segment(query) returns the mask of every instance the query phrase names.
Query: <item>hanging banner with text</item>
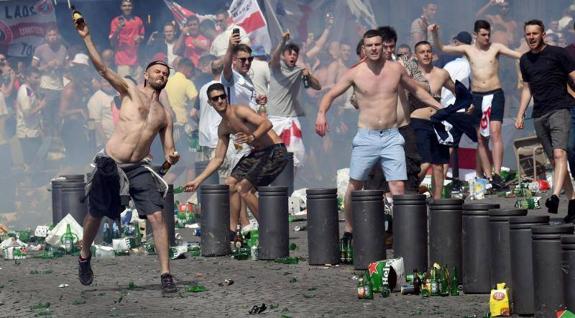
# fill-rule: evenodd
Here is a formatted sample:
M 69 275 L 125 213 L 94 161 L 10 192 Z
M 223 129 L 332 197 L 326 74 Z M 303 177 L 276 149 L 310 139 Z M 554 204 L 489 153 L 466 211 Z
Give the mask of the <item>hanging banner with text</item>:
M 51 0 L 14 0 L 12 1 L 0 1 L 0 52 L 6 52 L 9 56 L 20 57 L 28 57 L 32 55 L 36 47 L 44 41 L 44 35 L 47 27 L 56 25 L 55 9 Z

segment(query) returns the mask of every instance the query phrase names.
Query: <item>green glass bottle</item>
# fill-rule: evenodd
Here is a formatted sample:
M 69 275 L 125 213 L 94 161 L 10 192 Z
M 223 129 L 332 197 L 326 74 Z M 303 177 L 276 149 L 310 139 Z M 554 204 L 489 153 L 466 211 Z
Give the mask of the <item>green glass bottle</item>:
M 173 193 L 176 194 L 183 193 L 185 190 L 184 186 L 179 186 L 173 189 Z
M 459 296 L 459 284 L 457 272 L 457 269 L 454 265 L 452 272 L 451 271 L 450 284 L 450 295 L 453 296 Z
M 439 294 L 439 288 L 437 277 L 436 269 L 432 267 L 431 272 L 430 282 L 431 284 L 431 296 L 438 296 Z
M 71 254 L 74 252 L 75 248 L 75 244 L 77 243 L 78 239 L 76 235 L 71 231 L 71 225 L 67 224 L 65 234 L 61 237 L 61 241 L 67 254 Z
M 346 240 L 346 256 L 345 258 L 346 264 L 353 264 L 353 249 L 352 240 Z
M 340 240 L 340 263 L 342 264 L 346 264 L 347 258 L 347 247 L 346 240 L 342 240 L 344 239 Z
M 372 283 L 367 272 L 367 270 L 364 274 L 363 281 L 364 279 L 365 285 L 365 299 L 373 299 L 373 288 Z

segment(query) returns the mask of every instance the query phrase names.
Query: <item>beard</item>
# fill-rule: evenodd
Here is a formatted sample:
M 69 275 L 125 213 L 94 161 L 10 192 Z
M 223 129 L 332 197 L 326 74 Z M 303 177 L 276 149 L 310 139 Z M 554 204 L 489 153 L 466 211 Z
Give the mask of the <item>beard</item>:
M 151 81 L 147 83 L 154 89 L 158 91 L 160 91 L 166 87 L 167 81 L 162 83 L 160 83 L 153 81 Z

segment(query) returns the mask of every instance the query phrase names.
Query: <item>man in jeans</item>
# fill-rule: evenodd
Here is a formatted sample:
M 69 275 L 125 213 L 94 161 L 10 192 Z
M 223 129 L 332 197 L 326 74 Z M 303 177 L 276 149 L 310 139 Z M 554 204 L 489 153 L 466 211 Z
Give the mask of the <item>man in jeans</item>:
M 570 198 L 566 222 L 573 222 L 575 218 L 575 198 L 571 181 L 567 172 L 567 146 L 571 125 L 570 110 L 575 104 L 575 100 L 567 93 L 567 83 L 569 79 L 575 79 L 575 64 L 565 49 L 545 44 L 543 40 L 545 35 L 543 22 L 537 20 L 529 20 L 524 25 L 525 38 L 530 50 L 520 58 L 520 67 L 524 83 L 520 101 L 520 107 L 516 119 L 515 127 L 519 129 L 524 127 L 525 111 L 532 96 L 534 100 L 533 114 L 535 131 L 543 146 L 546 154 L 553 165 L 553 195 L 545 201 L 549 213 L 558 213 L 559 197 L 562 187 Z

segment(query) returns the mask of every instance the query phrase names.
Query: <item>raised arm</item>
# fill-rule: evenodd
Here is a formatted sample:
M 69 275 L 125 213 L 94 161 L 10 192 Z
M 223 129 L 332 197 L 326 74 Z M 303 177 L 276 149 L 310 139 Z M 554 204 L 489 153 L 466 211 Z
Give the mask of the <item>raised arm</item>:
M 317 134 L 323 137 L 326 133 L 328 129 L 328 125 L 326 119 L 326 114 L 330 107 L 334 99 L 338 97 L 344 93 L 347 89 L 353 85 L 353 75 L 357 68 L 352 68 L 345 72 L 341 79 L 325 94 L 320 103 L 316 119 L 315 128 Z
M 403 86 L 405 88 L 419 100 L 424 103 L 428 106 L 432 107 L 437 110 L 441 108 L 441 104 L 430 95 L 427 90 L 418 85 L 416 81 L 409 77 L 405 68 L 401 68 L 401 77 L 400 82 Z
M 488 9 L 495 4 L 495 0 L 490 0 L 479 10 L 478 10 L 475 17 L 478 19 L 484 16 Z
M 315 45 L 305 53 L 306 57 L 308 58 L 312 58 L 318 55 L 325 44 L 331 31 L 332 25 L 331 23 L 327 23 L 326 27 L 320 36 L 315 43 Z
M 118 18 L 117 20 L 113 19 L 110 25 L 111 25 L 111 32 L 109 36 L 110 44 L 113 48 L 115 48 L 119 39 L 119 34 L 124 26 L 125 22 L 124 18 Z
M 229 44 L 225 56 L 224 54 L 223 63 L 223 77 L 226 81 L 231 82 L 233 78 L 232 61 L 233 52 L 233 48 L 239 44 L 240 42 L 240 36 L 241 35 L 232 33 L 229 40 Z
M 185 49 L 184 41 L 186 36 L 187 30 L 188 30 L 186 26 L 185 25 L 182 29 L 182 31 L 176 41 L 175 41 L 173 49 L 174 53 L 175 54 L 183 56 Z
M 290 33 L 289 32 L 285 32 L 282 34 L 282 38 L 280 42 L 273 52 L 270 62 L 269 61 L 270 66 L 275 68 L 280 67 L 281 55 L 285 46 L 288 41 L 290 37 Z
M 499 52 L 499 53 L 508 57 L 516 59 L 520 59 L 522 55 L 522 53 L 515 51 L 504 45 L 499 43 L 494 43 L 494 45 L 497 45 Z
M 452 54 L 466 54 L 466 50 L 468 46 L 469 45 L 462 45 L 456 46 L 448 45 L 444 46 L 440 39 L 439 34 L 439 27 L 437 24 L 433 24 L 428 27 L 428 29 L 432 34 L 433 42 L 436 46 L 440 50 L 445 53 Z
M 128 94 L 128 83 L 116 73 L 107 67 L 103 62 L 91 38 L 89 30 L 87 24 L 76 24 L 76 27 L 79 34 L 83 39 L 87 49 L 90 58 L 99 74 L 105 79 L 123 96 Z

